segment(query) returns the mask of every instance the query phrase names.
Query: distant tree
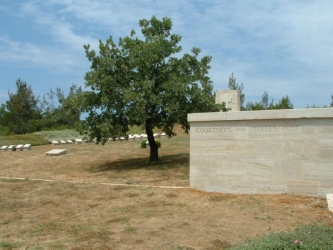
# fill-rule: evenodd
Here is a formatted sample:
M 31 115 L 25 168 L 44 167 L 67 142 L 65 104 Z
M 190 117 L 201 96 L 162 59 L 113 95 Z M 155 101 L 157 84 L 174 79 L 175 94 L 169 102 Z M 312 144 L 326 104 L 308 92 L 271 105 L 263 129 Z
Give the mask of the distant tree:
M 266 110 L 271 108 L 273 105 L 273 99 L 269 104 L 269 99 L 268 94 L 265 90 L 264 93 L 263 92 L 261 103 L 260 103 L 262 107 L 262 109 Z
M 331 103 L 328 105 L 318 106 L 320 105 L 315 105 L 314 103 L 311 105 L 307 105 L 306 109 L 307 108 L 328 108 L 333 107 L 333 95 L 331 95 Z
M 88 114 L 85 123 L 91 132 L 91 136 L 96 137 L 98 142 L 103 142 L 109 137 L 117 135 L 125 135 L 131 125 L 143 126 L 147 134 L 150 147 L 150 161 L 158 161 L 158 148 L 153 135 L 153 128 L 159 128 L 165 131 L 168 136 L 174 136 L 173 127 L 175 123 L 180 123 L 184 129 L 188 130 L 187 114 L 194 112 L 219 111 L 219 106 L 214 104 L 213 88 L 212 83 L 207 74 L 210 67 L 211 56 L 205 56 L 199 59 L 200 48 L 192 48 L 192 54 L 185 54 L 181 56 L 171 56 L 180 52 L 181 48 L 178 44 L 182 38 L 178 35 L 171 33 L 172 24 L 171 19 L 164 17 L 162 21 L 153 16 L 149 21 L 144 19 L 139 21 L 143 37 L 141 41 L 132 29 L 131 35 L 120 39 L 117 46 L 111 37 L 104 42 L 99 41 L 99 55 L 87 45 L 84 46 L 87 58 L 91 61 L 91 71 L 87 72 L 85 77 L 86 85 L 92 89 L 85 93 L 85 110 Z
M 230 77 L 229 75 L 228 88 L 231 90 L 238 90 L 240 94 L 240 98 L 241 110 L 245 110 L 244 104 L 245 100 L 245 94 L 243 93 L 244 87 L 243 83 L 239 84 L 236 81 L 236 79 L 233 72 Z
M 68 94 L 66 98 L 65 95 L 61 95 L 61 93 L 58 94 L 58 98 L 61 105 L 57 113 L 59 118 L 59 123 L 65 125 L 69 127 L 74 128 L 75 124 L 80 121 L 81 109 L 81 97 L 83 93 L 81 87 L 79 87 L 75 84 L 73 84 L 70 88 L 69 94 Z
M 41 116 L 41 111 L 38 106 L 39 100 L 34 95 L 30 85 L 29 87 L 26 82 L 25 82 L 20 79 L 16 80 L 17 93 L 9 93 L 9 100 L 7 101 L 5 106 L 8 113 L 8 126 L 15 134 L 19 134 L 36 131 L 39 127 Z
M 56 97 L 56 92 L 54 92 L 52 88 L 51 88 L 49 92 L 43 95 L 43 99 L 40 106 L 42 111 L 43 121 L 43 129 L 50 129 L 55 127 L 57 119 L 55 114 L 57 109 L 59 105 L 57 102 Z
M 282 99 L 277 103 L 273 105 L 271 109 L 293 109 L 293 105 L 290 100 L 287 94 L 284 98 L 283 96 Z
M 6 110 L 6 108 L 4 104 L 1 104 L 0 107 L 0 135 L 7 135 L 11 133 L 11 132 L 8 126 L 8 121 L 9 119 L 8 114 L 9 114 Z
M 248 102 L 244 107 L 245 99 L 245 94 L 243 93 L 244 87 L 243 83 L 239 84 L 237 82 L 234 74 L 233 72 L 229 78 L 228 84 L 228 88 L 231 90 L 238 90 L 240 94 L 241 110 L 259 110 L 280 109 L 293 109 L 293 105 L 287 95 L 281 99 L 278 103 L 274 103 L 273 99 L 269 102 L 269 97 L 267 92 L 265 90 L 262 96 L 262 98 L 260 102 Z M 332 96 L 332 101 L 333 99 L 333 94 Z M 333 100 L 332 103 L 333 105 Z
M 252 103 L 253 102 L 248 102 L 246 106 L 246 110 L 263 110 L 282 109 L 293 109 L 293 105 L 287 95 L 280 100 L 279 101 L 279 102 L 274 104 L 273 98 L 269 103 L 269 97 L 267 92 L 265 91 L 260 102 L 256 102 Z
M 48 92 L 45 97 L 45 93 L 43 96 L 43 99 L 41 103 L 41 109 L 44 115 L 46 114 L 53 113 L 56 107 L 55 101 L 55 95 L 56 95 L 52 88 L 51 88 L 49 92 Z
M 0 126 L 2 126 L 6 125 L 6 120 L 5 122 L 7 112 L 6 111 L 5 105 L 3 104 L 1 104 L 0 107 Z
M 80 116 L 81 112 L 80 107 L 80 102 L 79 100 L 83 90 L 74 83 L 70 88 L 68 96 L 66 97 L 63 91 L 58 87 L 55 92 L 51 89 L 47 94 L 47 97 L 44 95 L 42 103 L 43 116 L 44 124 L 45 128 L 49 128 L 64 127 L 73 128 L 76 123 L 80 121 Z

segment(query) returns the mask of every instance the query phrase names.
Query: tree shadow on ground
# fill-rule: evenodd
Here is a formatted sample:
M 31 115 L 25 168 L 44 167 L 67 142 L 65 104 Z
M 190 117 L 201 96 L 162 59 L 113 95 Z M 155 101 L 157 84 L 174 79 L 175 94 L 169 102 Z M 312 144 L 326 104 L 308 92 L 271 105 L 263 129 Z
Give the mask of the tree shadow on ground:
M 115 161 L 101 162 L 90 166 L 89 171 L 93 173 L 99 172 L 110 171 L 121 171 L 139 169 L 155 170 L 158 169 L 162 170 L 178 168 L 181 166 L 187 165 L 188 167 L 189 161 L 189 153 L 184 153 L 182 154 L 177 154 L 161 156 L 159 157 L 159 161 L 155 162 L 149 162 L 147 157 L 141 157 L 125 159 L 120 159 Z

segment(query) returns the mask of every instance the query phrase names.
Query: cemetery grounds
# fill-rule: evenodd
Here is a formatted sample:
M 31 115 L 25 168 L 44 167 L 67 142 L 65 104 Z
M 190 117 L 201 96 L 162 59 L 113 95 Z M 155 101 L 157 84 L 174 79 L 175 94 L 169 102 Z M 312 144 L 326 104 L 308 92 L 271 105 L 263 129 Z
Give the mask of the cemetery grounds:
M 177 136 L 170 139 L 161 137 L 162 146 L 159 151 L 160 163 L 148 163 L 149 148 L 141 149 L 139 140 L 107 142 L 104 146 L 91 143 L 79 144 L 34 146 L 31 151 L 0 152 L 0 249 L 222 249 L 242 243 L 248 238 L 254 238 L 273 233 L 292 230 L 304 225 L 315 223 L 333 226 L 333 214 L 328 211 L 326 200 L 316 197 L 285 195 L 240 195 L 203 192 L 189 188 L 189 135 L 183 134 L 180 129 Z M 55 148 L 67 149 L 67 154 L 62 156 L 45 156 L 46 152 Z

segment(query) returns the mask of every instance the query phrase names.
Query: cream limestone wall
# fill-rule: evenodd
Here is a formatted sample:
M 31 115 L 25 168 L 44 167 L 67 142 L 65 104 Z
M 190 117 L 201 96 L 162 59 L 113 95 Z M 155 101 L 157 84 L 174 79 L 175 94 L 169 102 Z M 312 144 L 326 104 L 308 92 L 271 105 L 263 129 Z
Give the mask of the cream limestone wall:
M 190 186 L 197 189 L 216 192 L 253 194 L 257 193 L 270 194 L 294 194 L 316 196 L 324 196 L 328 193 L 333 193 L 333 108 L 325 109 L 280 110 L 268 111 L 245 111 L 217 113 L 205 113 L 187 114 L 190 125 Z

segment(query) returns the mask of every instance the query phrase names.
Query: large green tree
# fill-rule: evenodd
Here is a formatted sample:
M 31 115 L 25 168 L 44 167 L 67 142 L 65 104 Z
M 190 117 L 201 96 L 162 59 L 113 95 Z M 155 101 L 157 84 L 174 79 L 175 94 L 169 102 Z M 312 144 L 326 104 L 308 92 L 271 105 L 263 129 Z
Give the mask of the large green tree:
M 7 126 L 16 134 L 20 134 L 35 131 L 39 129 L 41 116 L 41 111 L 38 105 L 39 101 L 38 98 L 33 93 L 31 86 L 28 86 L 26 82 L 19 79 L 16 82 L 16 86 L 17 88 L 16 93 L 9 93 L 9 99 L 6 103 L 6 109 L 8 113 L 6 119 L 8 123 Z
M 133 29 L 130 35 L 120 39 L 117 45 L 111 37 L 104 42 L 99 41 L 99 55 L 88 45 L 84 45 L 87 57 L 91 64 L 91 70 L 85 75 L 86 86 L 92 89 L 85 93 L 85 110 L 88 114 L 86 124 L 91 132 L 91 136 L 96 137 L 98 142 L 104 141 L 109 137 L 117 135 L 126 135 L 131 125 L 144 126 L 150 146 L 150 161 L 158 161 L 158 149 L 153 134 L 153 128 L 159 128 L 165 131 L 168 136 L 173 136 L 173 127 L 175 123 L 180 123 L 184 129 L 188 130 L 187 114 L 193 112 L 218 111 L 218 106 L 214 104 L 213 88 L 211 80 L 207 75 L 209 70 L 210 56 L 199 57 L 200 48 L 193 48 L 191 54 L 175 55 L 183 49 L 178 45 L 181 39 L 179 35 L 171 34 L 172 22 L 168 17 L 160 20 L 153 16 L 150 20 L 139 20 L 142 36 L 137 37 Z

